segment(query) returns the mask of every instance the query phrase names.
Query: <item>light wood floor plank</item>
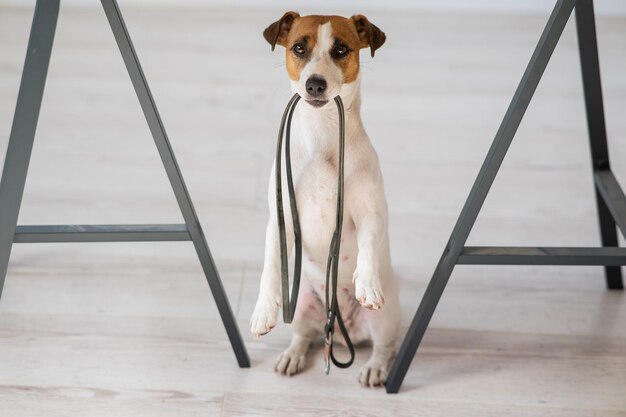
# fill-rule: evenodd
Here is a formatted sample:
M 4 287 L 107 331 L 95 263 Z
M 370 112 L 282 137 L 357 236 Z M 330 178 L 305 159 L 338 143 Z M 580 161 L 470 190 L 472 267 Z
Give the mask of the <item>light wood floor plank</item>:
M 565 415 L 575 417 L 624 417 L 626 413 L 609 410 L 593 410 L 511 404 L 459 402 L 449 401 L 434 401 L 426 399 L 397 396 L 381 396 L 377 398 L 346 398 L 338 397 L 330 398 L 316 395 L 304 396 L 283 395 L 271 398 L 266 395 L 254 394 L 233 394 L 227 393 L 225 397 L 223 417 L 264 417 L 271 416 L 278 417 L 297 416 L 301 417 L 334 416 L 387 417 L 442 416 L 483 417 L 487 416 L 520 417 L 552 417 Z

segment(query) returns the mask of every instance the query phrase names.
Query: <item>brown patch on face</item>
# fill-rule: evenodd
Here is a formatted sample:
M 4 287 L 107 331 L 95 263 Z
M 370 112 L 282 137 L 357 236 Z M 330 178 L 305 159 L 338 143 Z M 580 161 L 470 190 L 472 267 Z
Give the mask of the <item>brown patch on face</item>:
M 329 20 L 324 16 L 305 16 L 296 20 L 287 38 L 285 46 L 286 50 L 286 64 L 289 77 L 294 81 L 298 81 L 303 68 L 309 61 L 313 50 L 317 42 L 318 30 L 319 26 Z M 294 46 L 299 43 L 303 44 L 306 52 L 304 55 L 299 55 L 294 52 Z
M 331 48 L 334 48 L 341 45 L 346 47 L 350 50 L 345 57 L 334 57 L 333 62 L 344 72 L 343 83 L 350 83 L 357 78 L 359 70 L 359 51 L 361 43 L 356 29 L 352 20 L 338 16 L 327 16 L 311 15 L 296 19 L 285 41 L 287 70 L 290 78 L 295 81 L 299 80 L 302 70 L 308 61 L 313 50 L 318 41 L 318 30 L 321 25 L 330 22 L 335 43 Z M 293 52 L 294 45 L 304 43 L 307 51 L 306 55 L 299 55 Z M 332 49 L 324 53 L 330 52 L 332 57 Z
M 343 83 L 348 83 L 352 82 L 357 78 L 359 71 L 359 58 L 360 40 L 356 29 L 352 20 L 345 18 L 336 16 L 332 16 L 330 19 L 332 30 L 332 35 L 335 40 L 334 48 L 342 46 L 347 47 L 349 51 L 345 57 L 338 58 L 333 56 L 331 48 L 331 57 L 333 57 L 333 62 L 341 69 L 344 76 Z
M 295 81 L 299 81 L 302 70 L 310 60 L 314 48 L 319 43 L 318 36 L 319 27 L 327 22 L 331 24 L 333 43 L 329 51 L 323 51 L 329 53 L 333 63 L 339 67 L 343 74 L 343 83 L 351 83 L 358 77 L 359 69 L 359 49 L 370 46 L 373 53 L 384 41 L 384 34 L 363 16 L 359 15 L 349 18 L 338 16 L 327 16 L 315 15 L 300 17 L 296 12 L 288 12 L 279 20 L 266 29 L 264 36 L 273 46 L 277 43 L 286 48 L 286 64 L 289 77 Z M 335 52 L 347 48 L 347 53 L 342 55 Z

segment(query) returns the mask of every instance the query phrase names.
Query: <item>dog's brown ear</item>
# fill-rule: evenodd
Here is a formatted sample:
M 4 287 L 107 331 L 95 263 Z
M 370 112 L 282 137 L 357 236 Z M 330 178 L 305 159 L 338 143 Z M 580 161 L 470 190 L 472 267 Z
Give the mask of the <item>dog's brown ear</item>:
M 286 42 L 287 36 L 295 20 L 300 17 L 298 13 L 294 12 L 287 12 L 277 21 L 273 23 L 264 30 L 263 35 L 264 37 L 271 46 L 273 52 L 276 44 L 286 46 Z
M 362 15 L 353 15 L 351 18 L 355 26 L 361 42 L 361 48 L 365 48 L 369 46 L 371 51 L 371 56 L 374 57 L 375 51 L 383 45 L 386 39 L 386 35 L 376 26 L 367 20 L 369 19 Z

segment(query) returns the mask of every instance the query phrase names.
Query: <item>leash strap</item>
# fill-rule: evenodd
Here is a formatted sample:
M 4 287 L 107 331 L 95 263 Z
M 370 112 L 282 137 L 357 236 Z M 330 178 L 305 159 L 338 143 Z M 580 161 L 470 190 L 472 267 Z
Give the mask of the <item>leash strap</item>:
M 280 246 L 281 270 L 281 281 L 283 312 L 283 319 L 285 323 L 291 323 L 295 312 L 300 284 L 302 260 L 302 242 L 293 181 L 290 150 L 290 138 L 292 117 L 296 106 L 301 97 L 296 93 L 290 100 L 282 116 L 277 143 L 275 167 L 276 199 Z M 327 312 L 327 320 L 324 331 L 325 335 L 325 373 L 329 373 L 331 362 L 339 368 L 346 368 L 352 365 L 355 357 L 355 350 L 340 312 L 337 299 L 340 246 L 343 220 L 344 186 L 345 121 L 345 110 L 340 96 L 336 96 L 334 100 L 337 107 L 339 120 L 339 144 L 336 225 L 330 245 L 326 273 L 326 281 L 325 304 Z M 294 235 L 295 257 L 294 272 L 291 299 L 289 295 L 289 281 L 288 258 L 286 232 L 282 192 L 282 145 L 285 128 L 285 164 L 287 181 L 288 195 L 291 211 Z M 333 348 L 333 335 L 336 322 L 350 352 L 350 359 L 343 363 L 335 358 Z
M 347 368 L 352 365 L 355 357 L 355 352 L 354 347 L 344 323 L 338 304 L 337 292 L 338 290 L 338 271 L 343 220 L 344 192 L 344 169 L 345 137 L 345 110 L 340 96 L 336 96 L 334 99 L 338 111 L 339 125 L 339 146 L 336 221 L 335 229 L 329 249 L 326 274 L 326 288 L 325 301 L 327 312 L 327 320 L 325 328 L 325 373 L 329 374 L 331 361 L 336 366 L 340 368 Z M 350 352 L 350 357 L 346 362 L 342 362 L 336 359 L 333 349 L 333 335 L 335 327 L 336 322 Z
M 302 245 L 299 218 L 297 210 L 291 165 L 290 146 L 291 120 L 296 106 L 301 97 L 296 93 L 288 103 L 282 117 L 278 135 L 275 164 L 276 201 L 280 246 L 281 268 L 281 278 L 283 317 L 284 323 L 291 323 L 295 312 L 300 285 L 302 258 Z M 285 123 L 287 128 L 285 142 L 285 161 L 287 178 L 288 194 L 291 211 L 294 236 L 295 254 L 294 274 L 292 287 L 291 302 L 289 296 L 289 283 L 288 256 L 282 192 L 282 145 Z

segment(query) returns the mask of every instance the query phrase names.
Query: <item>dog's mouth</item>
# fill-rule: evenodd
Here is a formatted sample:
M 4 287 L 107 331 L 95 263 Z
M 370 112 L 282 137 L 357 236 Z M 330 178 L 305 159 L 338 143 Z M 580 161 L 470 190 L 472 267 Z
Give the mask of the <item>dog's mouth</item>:
M 306 102 L 314 107 L 318 108 L 323 106 L 328 103 L 328 100 L 306 100 Z

